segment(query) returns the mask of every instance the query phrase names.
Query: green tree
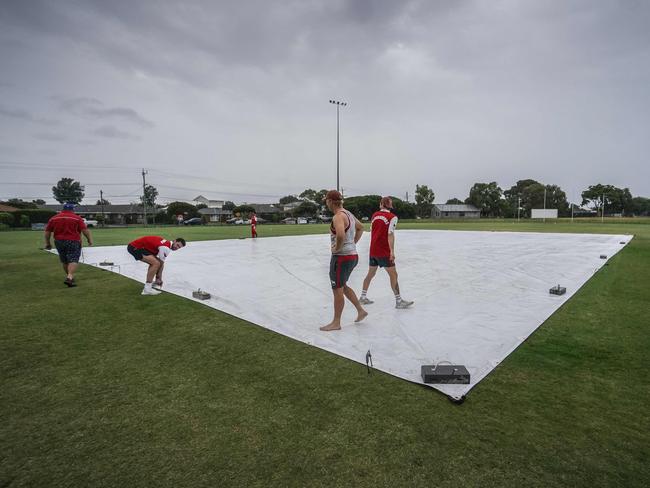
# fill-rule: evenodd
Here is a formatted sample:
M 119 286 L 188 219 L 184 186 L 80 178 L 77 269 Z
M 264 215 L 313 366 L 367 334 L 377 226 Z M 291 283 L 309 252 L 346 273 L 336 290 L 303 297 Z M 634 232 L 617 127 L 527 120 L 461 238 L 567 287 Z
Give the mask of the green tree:
M 237 206 L 231 201 L 225 201 L 225 202 L 222 207 L 223 210 L 232 210 Z
M 245 217 L 249 214 L 253 212 L 255 212 L 255 208 L 250 205 L 245 204 L 237 206 L 233 209 L 233 214 Z
M 84 188 L 80 183 L 71 178 L 62 178 L 58 181 L 56 186 L 52 187 L 53 197 L 60 203 L 73 202 L 71 203 L 77 204 L 81 202 L 84 196 Z
M 305 189 L 299 196 L 300 199 L 308 200 L 319 205 L 322 204 L 323 200 L 327 194 L 327 190 L 323 189 L 318 191 L 311 189 Z
M 7 201 L 8 202 L 3 202 L 10 206 L 21 209 L 33 209 L 38 208 L 38 205 L 32 202 L 28 202 L 18 198 L 12 198 Z
M 543 195 L 544 185 L 533 179 L 518 180 L 510 189 L 504 191 L 504 196 L 506 204 L 502 206 L 502 212 L 505 217 L 516 217 L 518 203 L 521 208 L 521 217 L 530 216 L 530 208 L 543 208 L 535 206 L 537 199 L 543 204 Z M 541 197 L 538 195 L 541 188 Z
M 281 198 L 280 197 L 279 203 L 284 205 L 287 204 L 295 202 L 300 200 L 299 198 L 294 195 L 288 195 Z
M 496 182 L 492 182 L 488 183 L 475 183 L 470 190 L 468 198 L 464 202 L 473 205 L 481 210 L 481 215 L 486 216 L 497 217 L 501 215 L 502 207 L 501 203 L 503 192 Z
M 638 197 L 634 197 L 632 200 L 631 210 L 633 215 L 638 216 L 650 216 L 650 198 Z
M 110 201 L 107 200 L 103 198 L 97 200 L 96 205 L 102 205 L 106 206 L 107 205 L 111 205 Z
M 417 214 L 421 217 L 426 218 L 430 217 L 433 206 L 435 195 L 432 189 L 431 189 L 426 185 L 416 185 L 415 197 L 416 203 L 416 208 Z
M 45 205 L 46 203 L 46 201 L 42 199 L 34 199 L 36 200 L 32 200 L 32 204 L 33 203 L 37 205 Z
M 464 202 L 457 198 L 451 198 L 446 201 L 446 204 L 463 204 Z
M 310 201 L 304 201 L 293 210 L 293 216 L 298 217 L 312 217 L 316 215 L 320 207 L 314 203 Z
M 183 215 L 183 219 L 187 219 L 196 217 L 200 217 L 198 210 L 194 205 L 185 202 L 175 201 L 177 202 L 172 202 L 167 205 L 166 213 L 168 217 L 168 221 L 172 223 L 177 223 L 177 215 Z
M 14 218 L 13 214 L 6 212 L 0 212 L 0 224 L 11 225 L 14 223 Z
M 147 208 L 152 209 L 155 207 L 155 202 L 158 195 L 158 191 L 153 185 L 147 184 L 144 188 L 144 195 L 140 197 L 140 200 Z
M 621 213 L 627 215 L 632 214 L 634 206 L 632 196 L 630 191 L 627 187 L 622 189 L 611 185 L 596 184 L 598 185 L 591 185 L 581 194 L 582 198 L 582 205 L 587 205 L 602 214 L 603 204 L 605 213 Z

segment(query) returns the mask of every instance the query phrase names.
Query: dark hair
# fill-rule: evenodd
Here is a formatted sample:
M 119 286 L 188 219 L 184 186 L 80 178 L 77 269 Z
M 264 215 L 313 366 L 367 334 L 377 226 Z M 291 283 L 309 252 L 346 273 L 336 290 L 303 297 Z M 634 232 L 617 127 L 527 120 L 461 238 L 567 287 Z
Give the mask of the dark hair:
M 186 246 L 186 242 L 184 238 L 179 237 L 174 240 L 177 242 L 183 243 L 182 244 L 184 248 Z

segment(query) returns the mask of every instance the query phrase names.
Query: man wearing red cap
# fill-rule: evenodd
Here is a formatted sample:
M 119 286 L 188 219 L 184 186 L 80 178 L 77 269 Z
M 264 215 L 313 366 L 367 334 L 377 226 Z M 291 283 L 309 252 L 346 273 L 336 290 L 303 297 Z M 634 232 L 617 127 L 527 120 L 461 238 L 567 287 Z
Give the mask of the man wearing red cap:
M 405 300 L 401 298 L 398 280 L 398 276 L 395 265 L 395 230 L 398 218 L 392 211 L 392 199 L 389 197 L 383 197 L 380 202 L 380 207 L 379 211 L 374 213 L 371 220 L 371 239 L 369 265 L 368 274 L 364 280 L 360 303 L 365 305 L 375 303 L 367 298 L 367 292 L 371 282 L 376 274 L 378 267 L 385 268 L 389 275 L 391 287 L 394 293 L 396 301 L 396 308 L 401 309 L 410 307 L 415 302 Z
M 52 234 L 54 235 L 55 245 L 66 276 L 64 284 L 70 287 L 75 287 L 76 283 L 74 279 L 74 274 L 77 268 L 81 253 L 81 233 L 85 236 L 89 246 L 92 246 L 92 237 L 82 217 L 74 213 L 74 203 L 65 203 L 61 212 L 49 219 L 45 231 L 45 249 L 52 249 L 51 238 Z
M 347 286 L 347 282 L 358 261 L 356 245 L 363 233 L 363 226 L 351 213 L 343 208 L 343 199 L 341 193 L 335 190 L 331 190 L 326 194 L 325 201 L 327 206 L 334 215 L 330 229 L 331 237 L 331 245 L 330 278 L 334 300 L 334 318 L 330 323 L 320 328 L 321 331 L 341 330 L 340 321 L 346 297 L 356 308 L 358 314 L 355 322 L 361 322 L 368 314 L 360 303 L 353 289 Z

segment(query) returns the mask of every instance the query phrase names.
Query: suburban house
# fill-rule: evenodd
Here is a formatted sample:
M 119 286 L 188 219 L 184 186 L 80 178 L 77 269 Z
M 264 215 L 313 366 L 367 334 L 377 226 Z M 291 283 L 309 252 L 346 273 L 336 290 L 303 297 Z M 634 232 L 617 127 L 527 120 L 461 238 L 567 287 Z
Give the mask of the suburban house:
M 255 210 L 256 214 L 264 219 L 273 221 L 274 220 L 273 216 L 275 215 L 279 216 L 275 220 L 280 220 L 280 216 L 284 214 L 283 210 L 276 205 L 272 204 L 250 204 Z
M 222 200 L 215 200 L 209 199 L 200 194 L 190 202 L 188 202 L 196 206 L 201 205 L 205 205 L 205 208 L 199 209 L 199 212 L 204 219 L 208 222 L 215 223 L 222 222 L 233 216 L 232 210 L 224 210 L 223 207 L 226 201 Z
M 222 222 L 233 216 L 232 210 L 225 210 L 222 208 L 217 208 L 209 207 L 207 208 L 202 208 L 198 210 L 199 214 L 206 220 L 211 223 L 215 223 Z
M 480 211 L 476 206 L 465 204 L 434 204 L 431 216 L 434 219 L 457 219 L 480 218 Z
M 75 206 L 75 213 L 87 219 L 97 219 L 98 216 L 104 216 L 106 224 L 119 225 L 143 223 L 144 210 L 141 204 L 110 204 L 108 205 L 79 205 Z M 38 206 L 41 208 L 56 211 L 62 211 L 62 204 L 48 204 Z M 148 220 L 152 220 L 152 209 L 148 208 L 147 211 Z
M 278 206 L 281 206 L 283 211 L 286 212 L 292 212 L 292 211 L 303 203 L 303 201 L 295 201 L 297 202 L 292 202 L 285 204 L 278 204 Z
M 207 198 L 202 195 L 199 195 L 190 202 L 188 202 L 196 206 L 202 204 L 209 208 L 222 209 L 225 202 L 224 200 L 212 200 Z

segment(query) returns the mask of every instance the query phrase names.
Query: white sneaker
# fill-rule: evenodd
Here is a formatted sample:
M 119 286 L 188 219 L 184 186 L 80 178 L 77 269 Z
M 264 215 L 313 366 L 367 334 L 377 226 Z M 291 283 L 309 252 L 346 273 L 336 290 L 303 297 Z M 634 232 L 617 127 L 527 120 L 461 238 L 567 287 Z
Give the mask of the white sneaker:
M 365 297 L 361 297 L 359 300 L 359 302 L 363 305 L 367 305 L 372 304 L 375 302 Z
M 161 294 L 161 291 L 159 291 L 150 287 L 145 287 L 142 292 L 141 295 L 157 295 Z
M 396 302 L 396 304 L 395 308 L 398 309 L 405 309 L 413 305 L 414 303 L 414 301 L 409 301 L 402 299 L 400 301 Z

